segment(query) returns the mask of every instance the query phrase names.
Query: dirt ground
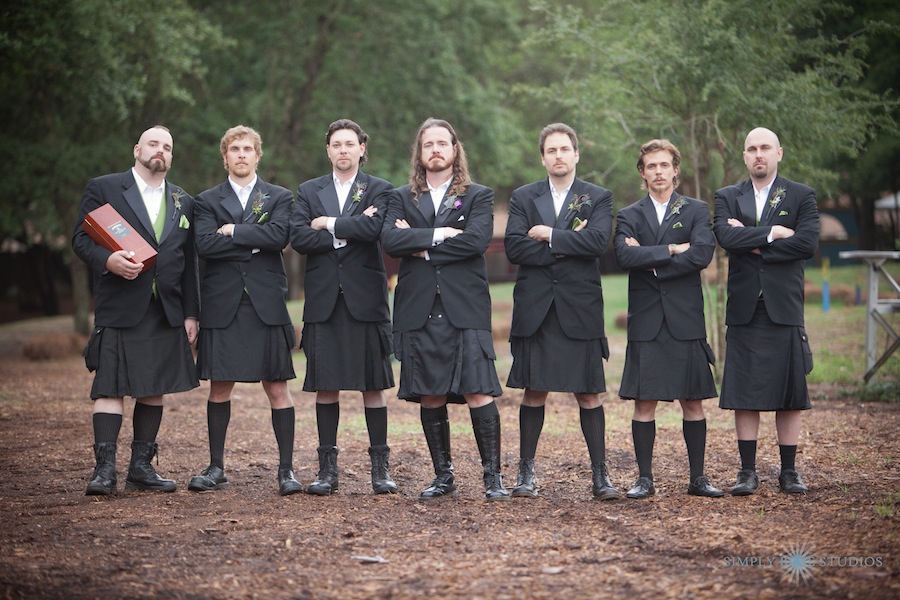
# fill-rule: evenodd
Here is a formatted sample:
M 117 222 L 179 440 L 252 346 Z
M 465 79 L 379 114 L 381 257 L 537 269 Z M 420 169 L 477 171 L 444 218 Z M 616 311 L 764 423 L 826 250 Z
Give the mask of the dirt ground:
M 401 490 L 396 496 L 373 496 L 369 482 L 366 434 L 359 395 L 346 395 L 339 434 L 340 491 L 332 497 L 277 496 L 277 456 L 267 403 L 259 386 L 241 384 L 236 388 L 225 458 L 231 488 L 216 492 L 188 493 L 185 483 L 208 463 L 205 409 L 207 386 L 168 399 L 160 436 L 159 472 L 178 481 L 179 489 L 171 494 L 124 492 L 110 499 L 83 496 L 93 466 L 88 373 L 79 356 L 36 362 L 22 357 L 21 343 L 42 330 L 66 330 L 66 320 L 42 320 L 40 326 L 0 326 L 0 598 L 595 598 L 900 598 L 900 403 L 862 405 L 827 387 L 813 390 L 815 409 L 805 419 L 798 464 L 812 492 L 791 498 L 777 491 L 778 454 L 771 417 L 763 419 L 757 468 L 764 482 L 756 496 L 709 499 L 686 496 L 687 463 L 677 407 L 659 410 L 654 469 L 659 494 L 650 499 L 598 503 L 590 500 L 590 470 L 574 400 L 562 394 L 551 398 L 536 461 L 540 498 L 484 503 L 477 453 L 467 409 L 451 406 L 453 457 L 461 487 L 459 497 L 429 502 L 416 499 L 433 476 L 415 405 L 389 399 L 392 473 Z M 630 431 L 630 405 L 612 395 L 606 403 L 608 461 L 613 482 L 624 491 L 637 477 Z M 738 463 L 731 413 L 708 407 L 707 475 L 720 487 L 732 486 Z M 295 464 L 298 478 L 307 485 L 316 475 L 314 397 L 301 392 L 302 378 L 292 383 L 298 418 Z M 507 484 L 514 484 L 518 452 L 518 391 L 509 389 L 499 401 L 504 438 L 503 467 Z M 119 483 L 122 490 L 132 432 L 129 400 L 119 446 Z

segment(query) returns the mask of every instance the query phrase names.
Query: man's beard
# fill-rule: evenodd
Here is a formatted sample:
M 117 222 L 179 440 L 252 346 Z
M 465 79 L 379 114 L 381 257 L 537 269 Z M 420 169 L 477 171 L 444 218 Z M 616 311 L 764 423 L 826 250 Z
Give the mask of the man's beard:
M 753 170 L 751 171 L 751 175 L 756 178 L 761 179 L 765 179 L 768 175 L 768 166 L 763 163 L 755 164 Z M 762 167 L 762 171 L 756 171 L 757 167 Z
M 155 156 L 148 159 L 140 159 L 141 164 L 147 168 L 151 172 L 155 173 L 168 172 L 168 166 L 163 158 L 160 158 Z
M 430 159 L 425 161 L 423 165 L 426 171 L 431 172 L 441 172 L 453 166 L 453 162 L 449 160 L 441 158 L 437 159 L 441 162 L 435 163 L 431 162 L 435 159 Z

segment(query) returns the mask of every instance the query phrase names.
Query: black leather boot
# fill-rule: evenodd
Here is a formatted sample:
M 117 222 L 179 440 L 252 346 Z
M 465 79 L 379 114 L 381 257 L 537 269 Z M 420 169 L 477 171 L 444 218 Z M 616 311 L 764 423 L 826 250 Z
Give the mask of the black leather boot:
M 485 491 L 485 499 L 489 501 L 506 500 L 510 499 L 510 494 L 503 485 L 500 469 L 500 418 L 498 414 L 487 418 L 479 418 L 473 417 L 473 427 L 483 467 Z
M 397 485 L 392 479 L 389 473 L 389 465 L 390 449 L 388 445 L 371 446 L 368 451 L 371 459 L 371 468 L 372 486 L 375 494 L 397 493 Z
M 85 495 L 108 495 L 117 493 L 116 456 L 117 447 L 115 443 L 102 443 L 93 445 L 96 462 L 96 465 L 91 480 L 86 488 Z
M 307 493 L 322 496 L 327 496 L 338 490 L 338 469 L 337 464 L 338 446 L 321 446 L 317 448 L 319 460 L 319 471 L 316 480 L 308 486 Z
M 537 497 L 536 485 L 534 471 L 534 459 L 529 459 L 521 458 L 519 464 L 518 476 L 516 485 L 511 494 L 514 497 L 523 497 L 532 498 Z
M 132 454 L 125 487 L 130 489 L 165 492 L 174 492 L 177 486 L 173 480 L 161 478 L 150 462 L 158 452 L 158 446 L 155 442 L 135 441 L 132 444 Z
M 431 499 L 456 495 L 457 489 L 451 458 L 450 443 L 450 428 L 448 419 L 444 418 L 439 420 L 423 423 L 423 429 L 434 466 L 435 478 L 427 489 L 420 493 L 420 499 Z
M 594 500 L 612 500 L 620 497 L 620 493 L 611 483 L 605 462 L 591 464 L 592 472 L 592 492 Z

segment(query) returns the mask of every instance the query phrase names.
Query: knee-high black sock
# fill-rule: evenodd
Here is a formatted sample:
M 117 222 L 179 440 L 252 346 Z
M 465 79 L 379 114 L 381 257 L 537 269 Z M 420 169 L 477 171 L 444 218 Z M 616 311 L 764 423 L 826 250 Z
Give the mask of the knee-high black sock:
M 92 419 L 95 444 L 108 443 L 116 444 L 119 435 L 123 419 L 122 415 L 110 413 L 94 413 Z
M 284 409 L 271 409 L 273 427 L 279 451 L 279 469 L 293 469 L 292 459 L 294 446 L 295 424 L 295 408 L 292 406 Z
M 590 458 L 592 465 L 605 462 L 605 415 L 603 405 L 594 409 L 590 409 L 580 408 L 580 421 L 583 434 L 587 445 Z
M 481 407 L 474 408 L 470 408 L 470 415 L 473 420 L 478 419 L 486 419 L 495 416 L 499 416 L 499 412 L 495 401 L 493 401 L 488 404 Z
M 326 404 L 324 403 L 316 403 L 316 408 L 317 428 L 320 446 L 337 446 L 337 432 L 340 415 L 340 403 L 334 403 Z
M 757 440 L 738 440 L 738 447 L 741 460 L 742 470 L 756 470 L 756 462 Z
M 696 421 L 683 420 L 683 434 L 687 449 L 690 473 L 690 482 L 695 481 L 697 477 L 703 475 L 705 463 L 705 448 L 707 428 L 707 424 L 705 419 Z
M 446 405 L 433 409 L 422 406 L 420 410 L 420 418 L 423 425 L 437 421 L 448 420 L 448 413 Z
M 520 406 L 519 416 L 520 432 L 520 458 L 527 459 L 534 459 L 536 454 L 536 450 L 544 422 L 545 412 L 545 406 L 539 406 L 533 407 L 524 405 Z
M 779 445 L 781 464 L 781 469 L 782 471 L 795 469 L 795 461 L 797 446 L 795 445 Z
M 370 446 L 381 446 L 387 444 L 387 407 L 371 408 L 366 407 L 364 411 L 370 443 Z
M 207 402 L 207 414 L 210 454 L 210 464 L 218 467 L 224 470 L 224 450 L 227 431 L 230 422 L 231 410 L 231 400 L 224 402 Z
M 135 404 L 133 419 L 134 435 L 134 441 L 155 442 L 160 427 L 163 411 L 163 407 L 144 404 L 140 403 Z
M 652 458 L 655 441 L 655 436 L 656 430 L 655 421 L 644 422 L 632 420 L 632 431 L 635 449 L 636 460 L 638 464 L 639 473 L 639 477 L 646 477 L 652 480 L 653 476 L 652 471 Z

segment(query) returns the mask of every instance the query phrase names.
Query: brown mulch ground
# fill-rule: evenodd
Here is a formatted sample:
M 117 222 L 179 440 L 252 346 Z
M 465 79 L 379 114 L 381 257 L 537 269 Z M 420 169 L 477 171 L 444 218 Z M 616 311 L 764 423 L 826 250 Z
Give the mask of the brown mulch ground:
M 44 319 L 42 327 L 3 326 L 0 335 L 0 598 L 407 598 L 411 597 L 520 598 L 656 597 L 661 598 L 900 598 L 900 444 L 897 440 L 900 404 L 858 404 L 827 388 L 814 389 L 815 409 L 805 419 L 798 464 L 812 492 L 804 497 L 788 497 L 777 492 L 778 453 L 771 416 L 763 419 L 758 465 L 763 481 L 760 493 L 744 498 L 703 499 L 685 495 L 687 464 L 677 408 L 660 409 L 654 467 L 659 495 L 645 501 L 591 502 L 590 472 L 574 399 L 561 395 L 551 398 L 538 454 L 539 499 L 483 503 L 477 452 L 466 408 L 451 406 L 454 460 L 461 485 L 459 497 L 426 503 L 416 498 L 433 476 L 415 405 L 389 399 L 392 472 L 402 493 L 389 497 L 371 495 L 361 399 L 351 394 L 342 402 L 340 492 L 329 498 L 276 495 L 277 458 L 267 402 L 259 386 L 237 386 L 226 450 L 226 467 L 232 486 L 224 491 L 197 494 L 186 491 L 186 481 L 208 462 L 205 412 L 206 386 L 168 399 L 160 437 L 159 472 L 180 482 L 175 494 L 123 493 L 109 499 L 83 496 L 92 467 L 89 389 L 91 378 L 79 356 L 35 362 L 22 357 L 22 343 L 42 330 L 64 330 L 71 321 Z M 636 475 L 630 431 L 630 405 L 613 397 L 606 402 L 610 472 L 619 489 L 629 487 Z M 710 405 L 707 473 L 718 486 L 732 485 L 738 462 L 731 415 Z M 302 378 L 291 384 L 298 410 L 297 475 L 308 484 L 316 474 L 313 395 L 300 392 Z M 499 400 L 504 436 L 503 458 L 507 484 L 516 477 L 519 391 L 510 390 Z M 812 558 L 811 577 L 795 582 L 778 562 L 794 548 Z M 129 400 L 120 445 L 119 474 L 122 489 L 131 433 Z

